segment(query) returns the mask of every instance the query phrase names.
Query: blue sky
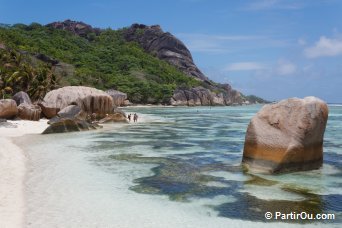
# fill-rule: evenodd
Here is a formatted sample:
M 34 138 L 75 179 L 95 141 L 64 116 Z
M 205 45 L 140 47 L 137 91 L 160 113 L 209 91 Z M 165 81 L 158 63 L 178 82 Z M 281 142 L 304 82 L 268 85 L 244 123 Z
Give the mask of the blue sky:
M 256 0 L 250 1 L 244 0 L 238 1 L 230 0 L 186 0 L 160 1 L 150 0 L 141 1 L 73 0 L 46 1 L 0 0 L 0 22 L 9 24 L 38 22 L 42 24 L 68 19 L 83 21 L 96 27 L 107 28 L 119 28 L 128 26 L 134 23 L 143 23 L 148 25 L 159 24 L 164 30 L 170 32 L 182 40 L 189 48 L 198 67 L 210 78 L 215 81 L 230 83 L 235 88 L 246 94 L 254 94 L 270 100 L 276 100 L 291 97 L 317 96 L 331 103 L 342 103 L 342 1 L 338 0 Z

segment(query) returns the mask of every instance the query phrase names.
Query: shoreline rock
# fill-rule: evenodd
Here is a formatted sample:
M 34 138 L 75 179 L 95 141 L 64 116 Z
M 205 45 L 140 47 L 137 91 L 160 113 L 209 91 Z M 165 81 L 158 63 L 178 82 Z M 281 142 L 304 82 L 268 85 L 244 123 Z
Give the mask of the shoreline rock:
M 18 117 L 23 120 L 39 121 L 39 118 L 40 120 L 42 110 L 40 106 L 32 104 L 25 103 L 21 103 L 18 107 Z
M 110 114 L 104 118 L 98 121 L 99 124 L 116 123 L 128 123 L 128 121 L 125 115 L 119 112 L 111 114 Z
M 30 104 L 32 104 L 31 100 L 29 96 L 26 92 L 21 91 L 17 93 L 11 98 L 16 101 L 17 105 L 18 106 L 23 103 Z
M 16 117 L 18 113 L 18 110 L 16 101 L 11 99 L 1 99 L 0 102 L 0 118 L 9 119 Z
M 113 103 L 116 107 L 125 106 L 125 105 L 130 103 L 128 99 L 127 98 L 127 94 L 113 89 L 109 89 L 111 90 L 108 90 L 105 92 L 113 98 Z
M 246 134 L 244 147 L 242 164 L 248 168 L 253 170 L 270 173 L 276 173 L 294 171 L 300 171 L 316 169 L 321 167 L 323 160 L 323 138 L 328 116 L 328 108 L 325 102 L 315 97 L 307 97 L 303 99 L 293 98 L 281 101 L 274 104 L 265 105 L 252 119 L 248 127 Z
M 48 92 L 44 98 L 44 101 L 40 103 L 40 105 L 44 114 L 47 118 L 51 118 L 57 115 L 58 112 L 64 108 L 70 105 L 77 105 L 85 112 L 89 114 L 95 113 L 99 116 L 106 116 L 106 114 L 111 113 L 113 109 L 113 101 L 112 97 L 103 91 L 94 88 L 81 86 L 67 86 L 65 87 Z
M 228 85 L 222 89 L 222 91 L 218 93 L 213 92 L 208 89 L 201 87 L 196 87 L 189 89 L 177 89 L 174 93 L 170 100 L 170 104 L 173 106 L 227 106 L 235 104 L 243 104 L 244 100 L 241 98 L 241 94 L 233 89 Z
M 43 131 L 42 134 L 48 134 L 61 133 L 74 132 L 90 130 L 94 130 L 99 128 L 103 127 L 99 125 L 94 123 L 90 123 L 84 120 L 82 120 L 75 118 L 74 119 L 68 118 L 62 118 L 52 123 L 51 122 L 50 126 Z

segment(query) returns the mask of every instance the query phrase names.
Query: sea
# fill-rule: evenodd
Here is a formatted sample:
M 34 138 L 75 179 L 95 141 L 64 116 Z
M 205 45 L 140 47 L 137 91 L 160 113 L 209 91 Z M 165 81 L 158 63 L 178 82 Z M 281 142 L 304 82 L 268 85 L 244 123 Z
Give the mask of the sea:
M 342 106 L 329 105 L 329 117 L 324 139 L 324 165 L 318 170 L 273 175 L 252 173 L 241 166 L 242 154 L 246 130 L 249 122 L 262 105 L 229 107 L 131 107 L 123 110 L 127 113 L 138 113 L 139 118 L 137 123 L 107 125 L 102 129 L 93 131 L 59 134 L 26 136 L 16 140 L 27 156 L 27 174 L 25 182 L 26 213 L 25 222 L 27 227 L 115 227 L 129 228 L 134 227 L 159 228 L 170 227 L 209 228 L 224 227 L 342 227 Z

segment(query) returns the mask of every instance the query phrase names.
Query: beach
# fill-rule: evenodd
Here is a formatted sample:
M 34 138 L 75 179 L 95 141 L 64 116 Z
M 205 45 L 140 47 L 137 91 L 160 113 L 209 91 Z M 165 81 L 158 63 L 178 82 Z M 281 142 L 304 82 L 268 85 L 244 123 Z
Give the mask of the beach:
M 16 120 L 8 120 L 7 123 L 13 126 L 9 127 L 0 127 L 0 143 L 1 147 L 0 152 L 0 177 L 0 227 L 8 227 L 12 228 L 19 227 L 24 227 L 24 220 L 26 207 L 25 203 L 24 192 L 25 190 L 24 185 L 29 158 L 24 146 L 20 147 L 14 143 L 15 139 L 26 135 L 37 135 L 42 133 L 49 125 L 47 124 L 48 120 L 46 119 L 41 119 L 38 121 Z M 104 124 L 103 131 L 114 126 L 111 124 Z M 147 121 L 143 116 L 139 114 L 139 122 Z
M 26 173 L 26 166 L 27 156 L 24 150 L 13 143 L 13 138 L 29 134 L 40 134 L 47 126 L 47 120 L 43 119 L 39 121 L 26 121 L 22 120 L 18 121 L 7 121 L 17 127 L 11 128 L 0 127 L 0 143 L 1 147 L 0 154 L 0 196 L 1 194 L 0 203 L 0 227 L 23 227 L 25 206 L 24 191 L 24 181 Z

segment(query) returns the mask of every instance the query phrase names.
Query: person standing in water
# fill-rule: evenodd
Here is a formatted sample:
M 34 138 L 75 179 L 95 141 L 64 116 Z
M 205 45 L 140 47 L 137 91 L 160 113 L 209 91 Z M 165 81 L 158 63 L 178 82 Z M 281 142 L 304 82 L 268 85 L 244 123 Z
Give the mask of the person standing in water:
M 128 117 L 129 123 L 131 120 L 131 114 L 129 114 Z
M 134 122 L 137 122 L 138 118 L 138 115 L 135 113 L 133 118 Z

